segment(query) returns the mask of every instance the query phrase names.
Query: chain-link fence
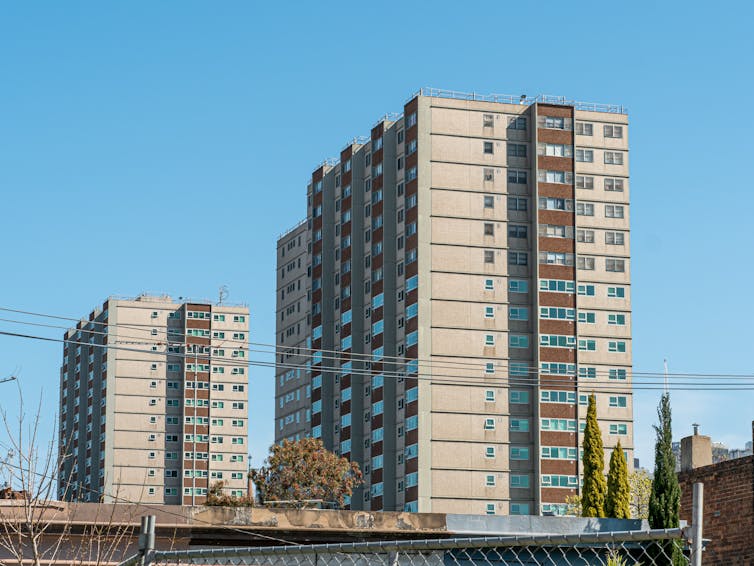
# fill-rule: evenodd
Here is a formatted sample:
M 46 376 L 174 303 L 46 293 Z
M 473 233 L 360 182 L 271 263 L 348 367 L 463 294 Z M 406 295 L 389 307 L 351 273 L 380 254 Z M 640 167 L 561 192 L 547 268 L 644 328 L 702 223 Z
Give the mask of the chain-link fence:
M 265 566 L 505 566 L 509 565 L 588 566 L 680 566 L 689 564 L 687 546 L 682 529 L 672 529 L 555 536 L 551 535 L 465 538 L 311 545 L 301 545 L 266 547 L 212 548 L 177 551 L 160 551 L 148 550 L 121 563 L 121 566 L 145 564 L 164 565 L 242 565 Z

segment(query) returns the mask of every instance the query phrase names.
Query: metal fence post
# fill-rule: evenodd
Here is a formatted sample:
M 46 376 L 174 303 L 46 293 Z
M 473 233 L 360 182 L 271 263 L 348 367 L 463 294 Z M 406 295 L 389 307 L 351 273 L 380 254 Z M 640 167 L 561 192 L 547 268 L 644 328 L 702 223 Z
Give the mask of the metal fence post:
M 141 517 L 140 532 L 138 540 L 139 566 L 147 566 L 152 563 L 152 558 L 155 545 L 155 526 L 156 516 L 152 515 Z
M 703 543 L 702 539 L 703 535 L 703 483 L 698 482 L 693 484 L 692 515 L 692 535 L 691 562 L 691 566 L 702 566 L 702 561 Z

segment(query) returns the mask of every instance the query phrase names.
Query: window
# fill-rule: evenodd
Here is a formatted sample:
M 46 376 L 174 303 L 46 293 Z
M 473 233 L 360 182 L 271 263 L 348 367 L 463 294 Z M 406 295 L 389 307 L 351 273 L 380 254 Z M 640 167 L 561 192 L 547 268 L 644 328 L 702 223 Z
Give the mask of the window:
M 604 190 L 607 191 L 619 192 L 623 192 L 624 188 L 624 180 L 615 178 L 604 178 Z
M 575 404 L 575 392 L 568 391 L 548 390 L 542 390 L 540 393 L 540 400 L 545 403 L 564 403 Z
M 573 226 L 555 225 L 545 224 L 540 226 L 540 236 L 560 238 L 573 238 Z
M 510 117 L 509 120 L 508 128 L 514 130 L 526 130 L 526 117 Z
M 575 348 L 575 336 L 559 335 L 540 335 L 540 345 L 546 347 Z
M 524 144 L 519 144 L 507 143 L 507 155 L 510 157 L 520 157 L 525 158 L 527 154 L 527 146 Z
M 524 170 L 508 169 L 507 182 L 510 184 L 527 184 L 527 171 Z
M 508 265 L 521 265 L 523 266 L 528 265 L 528 252 L 524 252 L 508 251 Z
M 575 122 L 575 134 L 580 135 L 589 136 L 593 136 L 593 124 L 584 122 Z
M 508 210 L 515 211 L 527 211 L 528 207 L 527 199 L 522 197 L 510 197 L 510 195 L 507 199 L 507 206 Z
M 625 318 L 625 314 L 617 313 L 608 313 L 608 325 L 625 325 L 626 323 Z
M 578 285 L 578 295 L 585 296 L 594 296 L 595 294 L 595 289 L 594 285 Z
M 550 197 L 543 197 L 539 199 L 539 208 L 549 210 L 558 210 L 573 211 L 573 200 L 571 199 L 556 198 Z
M 496 484 L 495 478 L 494 474 L 487 474 L 485 480 L 485 486 L 488 487 L 494 487 Z
M 583 216 L 594 216 L 594 204 L 588 203 L 578 202 L 576 205 L 576 214 Z
M 576 175 L 576 188 L 584 189 L 588 189 L 590 190 L 594 188 L 594 177 L 590 176 Z
M 627 396 L 609 396 L 609 406 L 615 408 L 627 408 Z
M 615 204 L 605 204 L 605 218 L 623 218 L 623 207 L 619 205 Z
M 518 447 L 512 446 L 510 449 L 510 460 L 529 460 L 529 447 Z
M 568 184 L 572 183 L 572 178 L 573 176 L 571 172 L 552 170 L 538 170 L 538 181 L 557 184 Z
M 495 344 L 495 336 L 491 334 L 487 334 L 486 336 L 485 334 L 485 346 L 494 346 Z
M 485 318 L 494 318 L 495 314 L 493 306 L 485 306 Z
M 488 458 L 495 458 L 496 456 L 496 448 L 493 446 L 489 446 L 485 447 L 485 457 Z
M 509 279 L 509 292 L 514 293 L 528 293 L 528 280 L 523 280 Z
M 491 279 L 485 279 L 485 282 L 484 289 L 490 291 L 494 290 L 494 281 Z
M 494 418 L 485 418 L 484 423 L 484 429 L 487 430 L 494 430 L 495 428 L 495 422 Z
M 540 264 L 573 266 L 574 262 L 574 258 L 573 254 L 560 252 L 540 252 L 539 259 Z
M 547 446 L 541 448 L 541 452 L 542 458 L 549 459 L 564 459 L 575 460 L 577 457 L 577 448 L 561 447 L 545 447 Z
M 495 402 L 495 391 L 493 390 L 486 390 L 485 393 L 485 402 Z
M 575 160 L 578 162 L 586 162 L 590 163 L 593 162 L 593 150 L 581 149 L 576 149 Z
M 488 141 L 484 141 L 486 142 L 483 142 L 483 146 L 484 154 L 493 154 L 494 152 L 494 146 L 493 142 Z
M 520 320 L 524 321 L 528 320 L 528 307 L 517 307 L 509 306 L 509 320 Z
M 594 239 L 595 235 L 593 230 L 584 230 L 580 229 L 576 231 L 577 241 L 584 243 L 594 243 Z
M 606 164 L 623 165 L 623 152 L 613 152 L 605 151 L 604 154 L 604 163 Z
M 592 339 L 580 339 L 578 342 L 578 349 L 582 351 L 596 351 L 596 341 Z
M 541 429 L 549 431 L 559 431 L 576 432 L 576 419 L 543 418 L 541 421 Z
M 611 272 L 625 272 L 625 260 L 616 258 L 606 258 L 606 271 Z
M 595 258 L 591 257 L 581 256 L 577 256 L 577 269 L 582 270 L 595 270 Z
M 607 292 L 607 296 L 610 298 L 625 298 L 625 287 L 608 287 Z
M 494 208 L 494 197 L 489 195 L 486 195 L 483 197 L 484 201 L 484 208 Z
M 627 424 L 623 423 L 619 423 L 615 424 L 609 424 L 609 433 L 612 435 L 627 435 Z
M 608 351 L 611 352 L 623 353 L 626 352 L 626 341 L 608 341 Z
M 493 503 L 487 503 L 486 506 L 486 514 L 489 515 L 495 515 L 495 504 Z
M 604 125 L 604 137 L 609 138 L 623 138 L 623 127 L 615 125 Z
M 571 129 L 570 120 L 562 117 L 556 117 L 544 116 L 540 118 L 540 127 L 551 129 L 561 129 L 559 130 Z
M 542 475 L 542 485 L 548 487 L 576 487 L 578 484 L 578 476 L 558 475 Z
M 573 146 L 571 145 L 544 143 L 540 143 L 537 145 L 538 155 L 562 157 L 573 157 Z
M 557 320 L 575 320 L 575 308 L 555 307 L 540 307 L 540 319 Z
M 527 238 L 527 226 L 523 225 L 508 224 L 508 238 L 518 238 L 523 239 Z
M 605 243 L 608 245 L 624 245 L 624 232 L 613 232 L 609 231 L 605 233 Z
M 529 347 L 529 336 L 525 335 L 509 334 L 509 348 L 519 348 L 524 349 Z
M 488 263 L 489 264 L 494 263 L 494 250 L 484 250 L 484 263 Z
M 510 419 L 510 432 L 529 432 L 529 423 L 528 419 Z
M 542 279 L 539 287 L 541 291 L 569 293 L 574 293 L 575 287 L 575 281 Z
M 510 404 L 529 404 L 529 391 L 510 390 Z
M 592 312 L 580 311 L 578 314 L 578 321 L 581 323 L 585 323 L 594 324 L 596 321 L 596 313 Z
M 609 371 L 609 380 L 626 380 L 627 374 L 627 370 L 615 368 L 611 368 Z

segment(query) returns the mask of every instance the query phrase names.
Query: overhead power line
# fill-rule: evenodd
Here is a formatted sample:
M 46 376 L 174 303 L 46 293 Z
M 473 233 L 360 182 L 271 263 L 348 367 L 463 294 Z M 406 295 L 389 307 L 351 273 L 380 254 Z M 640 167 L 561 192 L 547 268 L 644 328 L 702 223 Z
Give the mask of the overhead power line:
M 394 356 L 382 356 L 379 360 L 371 353 L 344 352 L 340 350 L 319 349 L 296 346 L 289 347 L 272 344 L 229 339 L 222 339 L 221 343 L 249 352 L 271 354 L 270 349 L 288 354 L 311 358 L 316 353 L 320 353 L 322 359 L 357 362 L 374 362 L 403 365 L 409 364 L 429 367 L 433 369 L 466 368 L 478 370 L 484 370 L 487 362 L 477 362 L 446 360 L 441 361 L 423 358 L 414 358 Z M 641 372 L 626 370 L 634 379 L 641 377 L 665 379 L 669 377 L 695 379 L 718 378 L 741 379 L 750 380 L 754 379 L 754 374 L 694 373 L 680 373 L 670 374 L 655 372 Z M 123 328 L 145 332 L 152 336 L 152 328 L 92 321 L 28 311 L 0 307 L 0 311 L 16 312 L 35 316 L 74 321 L 114 328 Z M 0 319 L 9 322 L 74 330 L 66 327 L 5 319 Z M 166 341 L 149 341 L 144 343 L 153 344 L 167 344 L 184 345 L 183 340 L 169 341 L 170 333 Z M 111 332 L 86 329 L 79 329 L 85 333 L 112 336 Z M 539 368 L 532 366 L 522 366 L 518 368 L 531 370 L 532 373 L 539 372 Z M 117 333 L 117 337 L 139 339 L 143 337 Z M 599 368 L 596 372 L 608 375 L 610 369 Z M 267 348 L 261 350 L 244 347 L 247 343 L 252 346 Z M 154 329 L 163 334 L 169 333 L 164 329 Z M 501 367 L 506 366 L 497 361 L 496 366 Z M 174 336 L 183 336 L 182 332 Z M 234 342 L 242 346 L 233 346 Z
M 345 372 L 339 368 L 321 368 L 324 373 L 359 375 L 367 377 L 381 376 L 386 379 L 414 379 L 428 381 L 436 385 L 474 386 L 478 387 L 503 386 L 548 386 L 552 387 L 576 385 L 576 376 L 565 376 L 549 375 L 534 371 L 528 372 L 527 376 L 510 376 L 506 378 L 495 376 L 467 376 L 419 373 L 415 376 L 399 372 L 390 372 L 374 370 L 352 370 Z M 159 356 L 171 356 L 184 359 L 188 362 L 196 360 L 221 362 L 226 366 L 244 367 L 253 366 L 289 369 L 310 369 L 303 364 L 282 364 L 257 360 L 235 361 L 204 354 L 169 353 L 107 344 L 97 344 L 33 335 L 0 331 L 0 335 L 58 343 L 64 343 L 124 351 L 141 354 Z M 582 377 L 578 384 L 586 391 L 596 391 L 627 394 L 631 389 L 662 390 L 663 386 L 658 383 L 627 383 L 622 388 L 619 384 L 585 382 Z M 679 382 L 677 390 L 702 391 L 754 390 L 754 383 L 722 383 L 718 382 L 704 383 L 695 382 L 687 384 Z

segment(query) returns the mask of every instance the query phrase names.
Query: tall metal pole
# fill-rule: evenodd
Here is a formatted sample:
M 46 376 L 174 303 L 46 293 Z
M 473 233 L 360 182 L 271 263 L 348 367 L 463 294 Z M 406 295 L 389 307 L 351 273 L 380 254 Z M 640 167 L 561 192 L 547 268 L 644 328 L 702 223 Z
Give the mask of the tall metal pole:
M 692 517 L 692 531 L 691 566 L 702 566 L 703 536 L 703 483 L 698 482 L 693 484 Z

